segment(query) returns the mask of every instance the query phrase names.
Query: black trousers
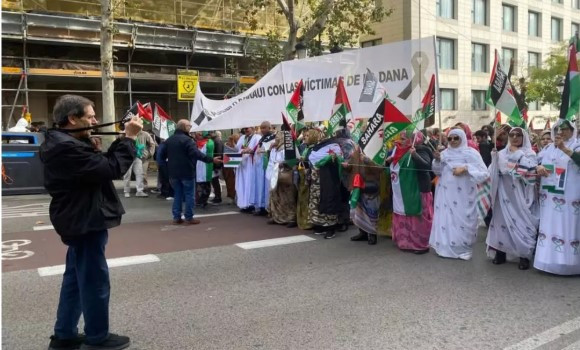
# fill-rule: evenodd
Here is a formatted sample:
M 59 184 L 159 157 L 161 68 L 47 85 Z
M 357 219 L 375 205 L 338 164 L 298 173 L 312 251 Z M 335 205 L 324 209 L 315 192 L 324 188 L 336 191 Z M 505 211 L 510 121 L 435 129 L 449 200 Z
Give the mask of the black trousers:
M 211 185 L 212 185 L 215 196 L 215 199 L 213 200 L 221 200 L 221 190 L 220 177 L 218 176 L 214 177 L 212 179 Z

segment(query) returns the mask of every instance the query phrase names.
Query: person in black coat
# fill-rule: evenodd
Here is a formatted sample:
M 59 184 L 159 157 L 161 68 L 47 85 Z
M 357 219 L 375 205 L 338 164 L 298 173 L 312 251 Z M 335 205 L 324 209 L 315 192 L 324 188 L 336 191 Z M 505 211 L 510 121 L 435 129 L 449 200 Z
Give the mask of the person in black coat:
M 91 130 L 70 130 L 88 128 L 97 124 L 93 102 L 83 97 L 74 95 L 63 95 L 55 104 L 53 116 L 57 129 L 48 130 L 44 142 L 40 148 L 40 158 L 44 165 L 44 184 L 52 199 L 50 205 L 50 219 L 56 231 L 68 248 L 54 332 L 48 349 L 78 349 L 83 342 L 93 349 L 122 349 L 130 345 L 130 338 L 109 333 L 109 305 L 110 289 L 108 268 L 105 256 L 105 248 L 108 238 L 108 229 L 120 225 L 122 216 L 125 212 L 111 180 L 119 179 L 126 173 L 136 157 L 135 138 L 143 127 L 139 118 L 135 117 L 125 125 L 125 137 L 116 140 L 105 153 L 96 150 L 90 140 Z M 82 313 L 84 319 L 86 336 L 79 336 L 77 326 Z
M 486 166 L 490 165 L 492 160 L 491 153 L 493 149 L 493 144 L 489 141 L 487 132 L 483 130 L 479 130 L 474 133 L 474 135 L 479 146 L 479 151 Z
M 170 182 L 174 192 L 174 198 L 172 210 L 174 224 L 180 224 L 184 223 L 182 219 L 182 204 L 185 198 L 185 220 L 185 224 L 200 224 L 199 220 L 193 219 L 194 193 L 197 160 L 207 163 L 221 164 L 220 156 L 212 158 L 207 156 L 198 149 L 195 141 L 191 138 L 189 134 L 191 127 L 190 120 L 184 119 L 178 121 L 174 135 L 168 138 L 166 142 L 166 147 L 161 150 L 160 155 L 160 160 L 167 160 L 167 166 Z

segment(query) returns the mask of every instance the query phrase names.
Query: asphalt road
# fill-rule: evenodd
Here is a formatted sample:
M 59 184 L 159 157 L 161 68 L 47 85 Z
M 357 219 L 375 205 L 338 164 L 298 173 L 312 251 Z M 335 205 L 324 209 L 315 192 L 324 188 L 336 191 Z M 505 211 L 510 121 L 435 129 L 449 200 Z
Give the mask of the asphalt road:
M 580 349 L 580 278 L 553 276 L 533 270 L 519 271 L 516 264 L 494 266 L 485 256 L 485 230 L 481 232 L 473 260 L 468 262 L 438 258 L 434 253 L 418 256 L 398 251 L 389 239 L 381 238 L 377 247 L 348 241 L 354 229 L 329 241 L 303 231 L 265 224 L 265 219 L 235 213 L 235 207 L 226 205 L 197 212 L 202 215 L 202 225 L 183 228 L 169 226 L 170 202 L 151 198 L 123 199 L 128 213 L 121 227 L 111 231 L 108 258 L 153 255 L 160 261 L 111 268 L 111 331 L 129 335 L 133 341 L 132 349 L 152 350 L 181 349 L 516 349 Z M 46 216 L 4 217 L 20 212 L 42 214 L 42 204 L 49 201 L 46 196 L 3 198 L 2 349 L 45 349 L 53 326 L 61 278 L 58 274 L 41 277 L 38 268 L 63 264 L 65 250 L 54 231 L 47 229 L 34 232 L 32 228 L 50 224 Z M 236 243 L 305 235 L 309 241 L 244 250 Z M 20 251 L 32 251 L 32 256 L 12 260 L 8 240 L 30 240 L 28 245 L 16 247 Z

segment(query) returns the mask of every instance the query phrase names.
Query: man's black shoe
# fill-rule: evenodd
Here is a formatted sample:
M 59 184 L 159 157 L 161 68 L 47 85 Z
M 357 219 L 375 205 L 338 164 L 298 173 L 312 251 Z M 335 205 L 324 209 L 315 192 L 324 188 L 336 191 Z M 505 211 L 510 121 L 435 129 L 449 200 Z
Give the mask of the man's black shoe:
M 377 243 L 377 235 L 375 234 L 369 234 L 368 237 L 368 244 L 371 245 L 376 245 Z
M 117 335 L 111 333 L 106 340 L 99 344 L 93 345 L 83 344 L 80 349 L 83 350 L 121 350 L 129 347 L 131 343 L 129 337 Z
M 53 335 L 49 338 L 51 339 L 49 345 L 48 350 L 75 350 L 80 348 L 85 339 L 85 335 L 78 335 L 77 338 L 69 339 L 60 339 Z
M 216 198 L 212 199 L 211 203 L 214 204 L 220 204 L 222 203 L 222 199 L 220 198 Z

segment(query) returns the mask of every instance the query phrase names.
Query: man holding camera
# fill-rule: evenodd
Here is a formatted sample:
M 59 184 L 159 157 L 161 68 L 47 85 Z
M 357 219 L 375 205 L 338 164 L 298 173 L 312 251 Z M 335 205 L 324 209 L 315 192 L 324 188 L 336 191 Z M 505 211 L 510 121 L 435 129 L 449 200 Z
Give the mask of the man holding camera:
M 64 95 L 57 100 L 52 115 L 57 128 L 47 132 L 45 142 L 41 145 L 40 154 L 44 166 L 45 186 L 52 199 L 50 206 L 50 219 L 56 231 L 68 248 L 54 332 L 48 349 L 56 350 L 81 349 L 87 350 L 108 349 L 126 349 L 130 344 L 130 338 L 109 333 L 109 306 L 110 288 L 109 275 L 105 252 L 109 229 L 120 225 L 122 216 L 125 212 L 111 180 L 119 179 L 126 173 L 136 157 L 135 139 L 142 127 L 141 119 L 134 117 L 125 124 L 125 137 L 116 140 L 105 153 L 96 150 L 89 139 L 91 135 L 91 127 L 97 125 L 93 102 L 83 97 L 74 95 Z M 82 313 L 85 323 L 85 335 L 79 335 L 77 326 Z

